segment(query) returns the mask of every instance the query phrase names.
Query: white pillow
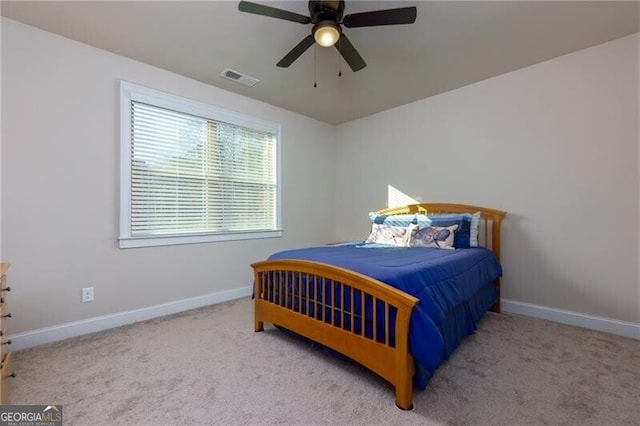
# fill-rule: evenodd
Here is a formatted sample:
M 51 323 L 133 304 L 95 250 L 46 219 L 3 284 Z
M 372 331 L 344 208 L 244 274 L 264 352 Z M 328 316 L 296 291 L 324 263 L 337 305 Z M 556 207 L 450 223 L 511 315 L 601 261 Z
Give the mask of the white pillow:
M 405 247 L 407 246 L 411 232 L 410 228 L 405 226 L 397 226 L 373 223 L 371 232 L 365 243 L 373 243 L 382 244 Z

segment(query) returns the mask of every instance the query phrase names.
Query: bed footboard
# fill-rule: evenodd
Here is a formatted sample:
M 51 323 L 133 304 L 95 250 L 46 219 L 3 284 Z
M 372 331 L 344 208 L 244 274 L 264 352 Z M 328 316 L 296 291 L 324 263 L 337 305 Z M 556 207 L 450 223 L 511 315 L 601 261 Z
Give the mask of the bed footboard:
M 414 360 L 408 349 L 409 322 L 412 310 L 418 299 L 370 277 L 338 267 L 317 262 L 298 260 L 273 260 L 258 262 L 251 265 L 254 270 L 255 322 L 255 331 L 263 331 L 264 322 L 269 322 L 283 327 L 339 352 L 356 361 L 385 379 L 395 387 L 396 403 L 400 409 L 411 409 L 413 397 L 413 377 L 415 370 Z

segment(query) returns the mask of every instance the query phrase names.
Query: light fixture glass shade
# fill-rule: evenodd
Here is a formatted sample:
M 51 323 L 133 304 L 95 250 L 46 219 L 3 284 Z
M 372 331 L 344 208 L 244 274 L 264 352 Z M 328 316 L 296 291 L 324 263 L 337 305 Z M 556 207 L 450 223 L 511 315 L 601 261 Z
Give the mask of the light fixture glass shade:
M 331 23 L 322 23 L 317 26 L 314 32 L 314 36 L 315 40 L 320 46 L 325 47 L 329 47 L 334 45 L 338 40 L 340 36 L 340 33 L 335 23 L 329 22 Z

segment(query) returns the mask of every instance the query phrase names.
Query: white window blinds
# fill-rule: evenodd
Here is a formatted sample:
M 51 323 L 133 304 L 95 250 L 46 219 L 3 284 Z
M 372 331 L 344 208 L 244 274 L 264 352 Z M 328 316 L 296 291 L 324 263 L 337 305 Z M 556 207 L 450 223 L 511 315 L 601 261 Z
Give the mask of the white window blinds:
M 256 233 L 278 230 L 277 137 L 276 133 L 224 122 L 131 99 L 129 104 L 130 128 L 129 159 L 130 173 L 128 229 L 124 239 L 203 235 L 231 235 Z

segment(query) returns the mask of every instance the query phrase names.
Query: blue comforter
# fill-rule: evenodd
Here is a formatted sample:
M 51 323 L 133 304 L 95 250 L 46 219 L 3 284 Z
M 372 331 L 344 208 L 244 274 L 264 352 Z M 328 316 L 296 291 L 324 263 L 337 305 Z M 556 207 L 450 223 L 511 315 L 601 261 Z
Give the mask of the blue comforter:
M 269 259 L 297 259 L 318 261 L 362 273 L 399 289 L 420 299 L 411 316 L 409 342 L 410 350 L 417 363 L 416 386 L 423 389 L 435 370 L 451 353 L 465 335 L 473 333 L 475 326 L 482 316 L 492 305 L 496 297 L 496 289 L 493 283 L 503 272 L 495 255 L 489 250 L 481 247 L 450 250 L 396 247 L 353 243 L 342 245 L 316 247 L 284 251 L 272 255 Z

